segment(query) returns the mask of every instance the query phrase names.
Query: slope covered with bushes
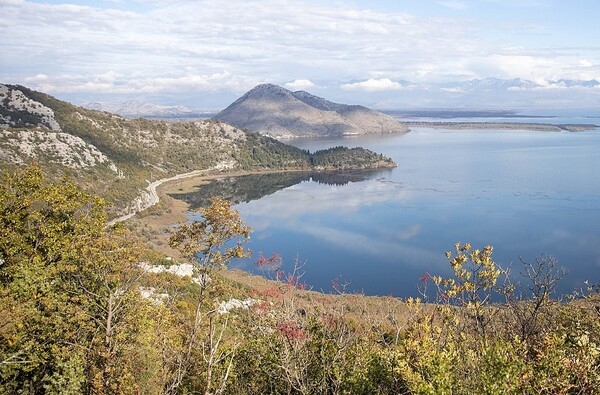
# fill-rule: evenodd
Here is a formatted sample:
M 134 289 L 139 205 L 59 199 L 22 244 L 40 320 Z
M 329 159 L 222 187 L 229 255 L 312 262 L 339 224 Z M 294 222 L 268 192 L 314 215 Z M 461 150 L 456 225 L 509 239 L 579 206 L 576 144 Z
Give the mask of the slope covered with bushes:
M 473 394 L 596 394 L 600 393 L 600 298 L 592 287 L 574 299 L 560 302 L 552 298 L 552 289 L 561 276 L 552 257 L 543 256 L 523 267 L 530 294 L 521 299 L 511 284 L 502 280 L 504 273 L 494 262 L 492 246 L 478 249 L 459 243 L 446 255 L 455 275 L 447 279 L 426 274 L 420 280 L 420 296 L 406 300 L 345 295 L 342 284 L 333 284 L 338 295 L 327 295 L 304 290 L 301 265 L 282 262 L 280 256 L 256 256 L 256 264 L 273 274 L 273 280 L 253 287 L 228 280 L 223 274 L 231 260 L 250 254 L 244 245 L 251 231 L 226 200 L 215 198 L 201 210 L 202 219 L 173 230 L 169 243 L 185 257 L 180 263 L 165 258 L 120 227 L 107 227 L 103 200 L 86 192 L 69 180 L 50 182 L 39 168 L 27 168 L 13 173 L 3 172 L 0 193 L 0 392 L 8 394 L 187 394 L 191 393 L 218 394 Z M 178 263 L 193 264 L 193 275 L 176 276 Z M 503 303 L 490 303 L 493 294 L 503 298 Z M 170 267 L 170 271 L 148 269 Z

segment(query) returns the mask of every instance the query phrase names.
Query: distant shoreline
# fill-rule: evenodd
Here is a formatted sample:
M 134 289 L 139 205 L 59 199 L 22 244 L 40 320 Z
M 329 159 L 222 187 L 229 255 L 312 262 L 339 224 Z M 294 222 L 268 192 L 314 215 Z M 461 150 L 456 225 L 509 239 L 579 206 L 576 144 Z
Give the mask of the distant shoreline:
M 456 130 L 467 129 L 490 129 L 513 130 L 544 131 L 542 132 L 558 132 L 563 131 L 576 132 L 589 131 L 600 127 L 594 124 L 554 124 L 538 123 L 516 122 L 469 122 L 429 121 L 411 121 L 407 122 L 403 121 L 401 123 L 405 125 L 409 128 L 439 128 Z

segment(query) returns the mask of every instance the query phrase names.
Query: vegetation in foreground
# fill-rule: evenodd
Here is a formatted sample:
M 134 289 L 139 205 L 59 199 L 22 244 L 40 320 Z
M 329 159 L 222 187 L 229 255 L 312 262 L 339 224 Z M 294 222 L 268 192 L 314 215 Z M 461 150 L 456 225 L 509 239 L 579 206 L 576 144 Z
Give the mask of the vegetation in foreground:
M 459 243 L 447 256 L 455 275 L 451 278 L 423 275 L 421 296 L 403 301 L 391 298 L 366 298 L 360 295 L 325 295 L 303 290 L 298 266 L 286 274 L 279 258 L 258 256 L 257 264 L 274 270 L 276 281 L 255 289 L 226 280 L 220 273 L 233 259 L 250 253 L 243 245 L 251 232 L 228 202 L 217 198 L 201 211 L 203 220 L 178 227 L 169 241 L 194 263 L 195 278 L 152 272 L 144 268 L 173 265 L 119 226 L 107 228 L 103 200 L 87 193 L 68 180 L 49 182 L 37 167 L 3 174 L 0 195 L 0 393 L 13 394 L 531 394 L 600 394 L 600 299 L 593 288 L 571 301 L 560 303 L 550 297 L 560 274 L 552 257 L 541 256 L 533 263 L 524 265 L 524 280 L 529 282 L 530 295 L 521 299 L 492 259 L 493 247 L 478 249 Z M 490 304 L 493 293 L 502 296 L 504 303 Z M 230 309 L 222 303 L 235 300 Z

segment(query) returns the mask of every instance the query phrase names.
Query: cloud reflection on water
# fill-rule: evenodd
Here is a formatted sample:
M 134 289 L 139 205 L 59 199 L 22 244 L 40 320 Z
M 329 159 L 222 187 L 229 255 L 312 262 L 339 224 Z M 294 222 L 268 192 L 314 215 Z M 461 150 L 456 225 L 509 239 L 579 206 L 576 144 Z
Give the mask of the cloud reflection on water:
M 455 242 L 471 242 L 477 249 L 487 244 L 494 245 L 494 260 L 504 267 L 513 266 L 516 274 L 520 268 L 519 256 L 531 262 L 542 252 L 555 256 L 570 272 L 562 282 L 564 293 L 580 287 L 585 279 L 595 282 L 600 280 L 600 247 L 598 227 L 600 223 L 600 184 L 597 149 L 600 143 L 600 134 L 556 134 L 533 132 L 451 132 L 421 131 L 393 138 L 380 139 L 365 137 L 360 140 L 361 145 L 385 153 L 399 164 L 398 168 L 354 182 L 335 182 L 324 177 L 320 183 L 305 175 L 296 180 L 262 178 L 257 182 L 247 178 L 246 184 L 258 188 L 262 194 L 253 201 L 250 194 L 228 191 L 236 200 L 243 218 L 254 230 L 251 249 L 266 253 L 281 252 L 288 263 L 297 256 L 307 261 L 307 278 L 316 289 L 327 288 L 328 281 L 339 274 L 370 294 L 415 295 L 417 279 L 425 272 L 448 276 L 450 271 L 444 252 L 452 249 Z M 551 150 L 537 149 L 535 155 L 528 155 L 528 148 L 558 146 L 564 148 L 559 159 Z M 345 145 L 346 139 L 340 139 L 326 144 Z M 247 269 L 252 267 L 251 261 L 239 264 Z

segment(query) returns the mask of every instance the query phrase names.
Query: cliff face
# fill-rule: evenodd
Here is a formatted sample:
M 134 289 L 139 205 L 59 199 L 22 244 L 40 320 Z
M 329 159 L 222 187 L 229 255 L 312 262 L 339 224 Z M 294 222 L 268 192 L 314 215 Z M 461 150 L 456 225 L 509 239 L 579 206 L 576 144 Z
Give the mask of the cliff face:
M 376 133 L 403 133 L 409 130 L 390 116 L 361 106 L 334 103 L 304 91 L 293 92 L 278 86 L 270 84 L 262 84 L 252 89 L 214 117 L 237 127 L 279 138 L 331 136 Z

